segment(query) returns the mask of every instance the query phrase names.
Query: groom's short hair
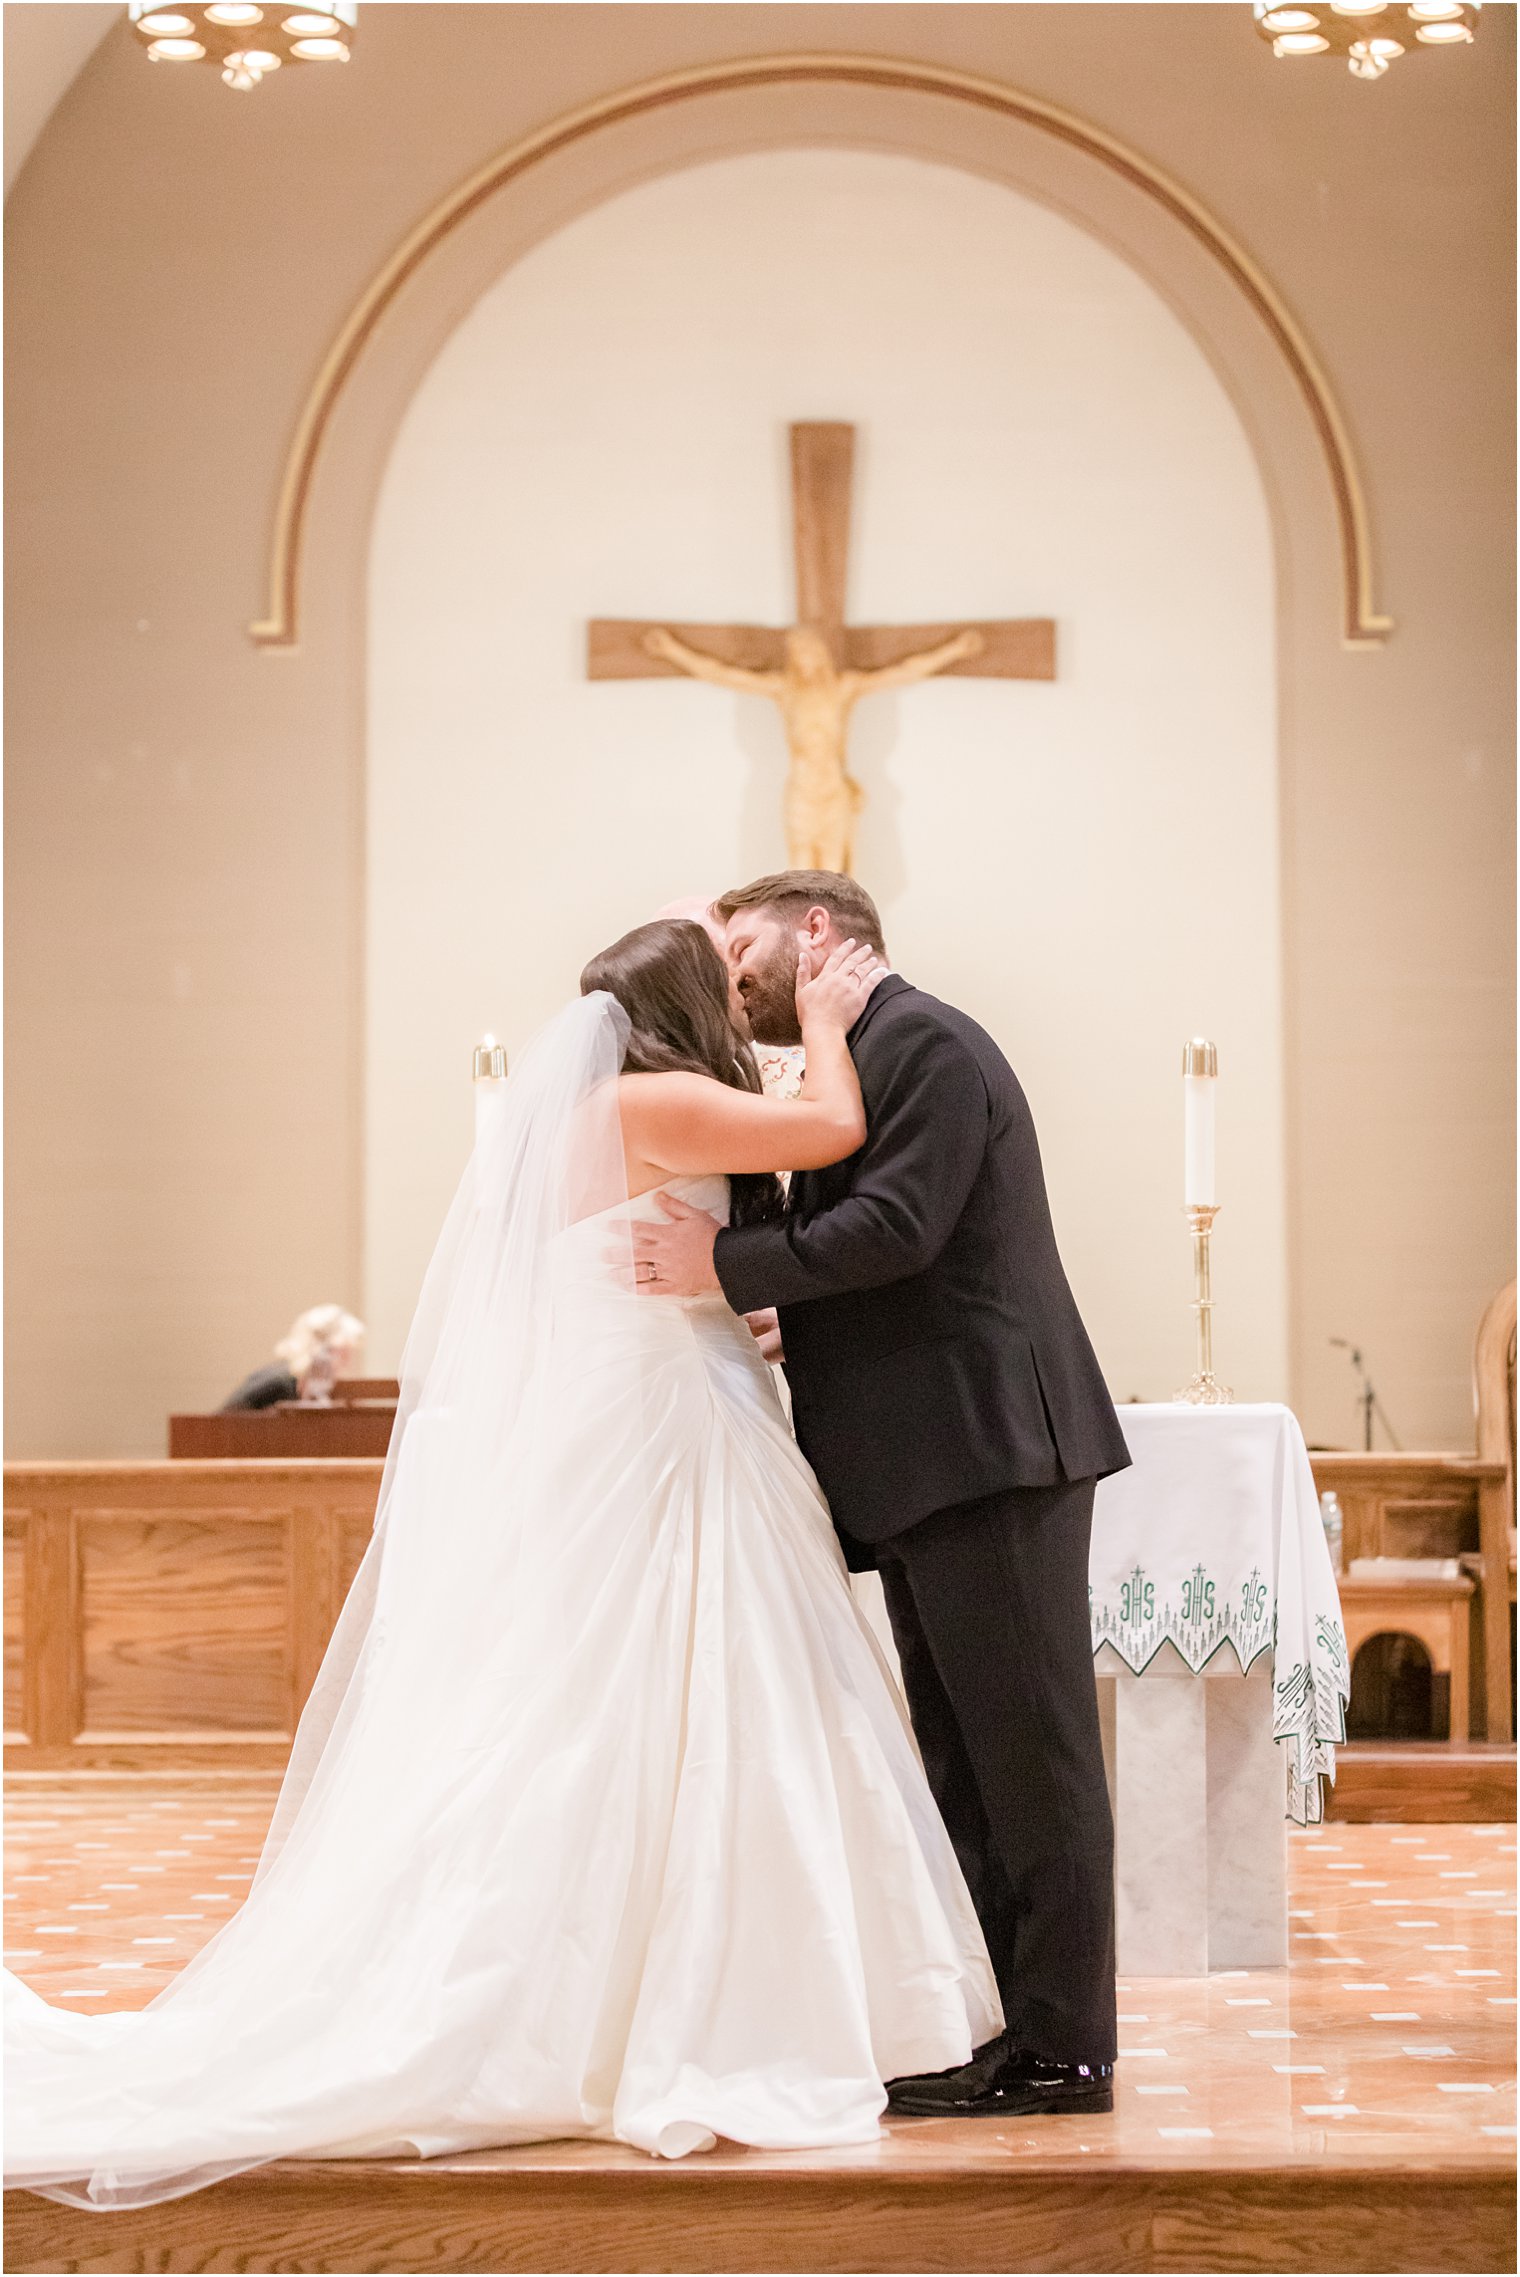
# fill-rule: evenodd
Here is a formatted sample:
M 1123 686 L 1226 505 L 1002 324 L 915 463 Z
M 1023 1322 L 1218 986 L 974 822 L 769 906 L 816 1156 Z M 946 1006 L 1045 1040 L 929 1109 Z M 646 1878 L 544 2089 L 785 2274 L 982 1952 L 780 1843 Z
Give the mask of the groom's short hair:
M 826 910 L 839 933 L 886 955 L 880 915 L 872 898 L 854 879 L 841 873 L 809 870 L 789 870 L 764 876 L 750 884 L 726 892 L 712 906 L 724 923 L 741 910 L 764 909 L 793 922 L 814 906 Z

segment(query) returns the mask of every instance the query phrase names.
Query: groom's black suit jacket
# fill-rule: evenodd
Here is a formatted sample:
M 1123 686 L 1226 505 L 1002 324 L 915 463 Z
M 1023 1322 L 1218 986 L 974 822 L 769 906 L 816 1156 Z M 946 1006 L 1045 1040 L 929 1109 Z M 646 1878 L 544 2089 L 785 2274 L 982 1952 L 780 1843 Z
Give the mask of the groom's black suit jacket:
M 845 1542 L 879 1543 L 936 1511 L 1006 1489 L 1102 1477 L 1129 1464 L 1127 1445 L 1058 1257 L 1033 1121 L 1019 1082 L 993 1040 L 970 1018 L 891 975 L 878 984 L 847 1037 L 864 1095 L 868 1134 L 862 1149 L 838 1165 L 794 1176 L 783 1221 L 720 1231 L 714 1261 L 723 1292 L 736 1312 L 778 1308 L 798 1441 L 817 1473 Z

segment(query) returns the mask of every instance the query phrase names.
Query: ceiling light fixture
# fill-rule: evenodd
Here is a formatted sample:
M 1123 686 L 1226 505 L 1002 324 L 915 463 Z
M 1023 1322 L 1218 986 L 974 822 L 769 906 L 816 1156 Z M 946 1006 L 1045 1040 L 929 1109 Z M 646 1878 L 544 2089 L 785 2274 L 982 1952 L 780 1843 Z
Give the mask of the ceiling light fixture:
M 1313 6 L 1275 5 L 1273 0 L 1255 0 L 1254 13 L 1258 34 L 1272 45 L 1275 56 L 1285 58 L 1332 53 L 1344 57 L 1353 75 L 1370 81 L 1384 77 L 1393 59 L 1414 51 L 1416 46 L 1438 47 L 1472 43 L 1482 0 L 1370 0 L 1314 0 Z M 1370 32 L 1376 19 L 1376 36 Z
M 184 0 L 171 10 L 154 4 L 154 0 L 128 0 L 131 26 L 152 60 L 159 62 L 197 62 L 206 59 L 216 64 L 226 85 L 248 92 L 285 63 L 347 62 L 351 51 L 357 12 L 356 0 L 333 0 L 325 9 L 282 16 L 281 8 L 265 0 Z

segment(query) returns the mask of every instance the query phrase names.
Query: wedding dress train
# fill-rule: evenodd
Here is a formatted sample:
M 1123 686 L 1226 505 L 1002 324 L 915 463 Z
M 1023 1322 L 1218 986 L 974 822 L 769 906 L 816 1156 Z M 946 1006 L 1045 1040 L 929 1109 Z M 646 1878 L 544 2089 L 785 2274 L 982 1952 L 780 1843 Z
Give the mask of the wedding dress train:
M 1001 2024 L 996 1992 L 964 1882 L 925 1782 L 900 1698 L 850 1593 L 829 1518 L 750 1335 L 722 1302 L 642 1299 L 627 1284 L 630 1226 L 655 1200 L 605 1199 L 616 1180 L 607 1115 L 621 1032 L 610 998 L 573 1006 L 524 1064 L 506 1129 L 478 1150 L 423 1292 L 376 1529 L 303 1722 L 266 1850 L 245 1905 L 180 1976 L 141 2013 L 77 2016 L 7 1980 L 7 2180 L 89 2205 L 142 2204 L 277 2157 L 435 2153 L 565 2136 L 604 2136 L 672 2157 L 728 2139 L 771 2148 L 851 2143 L 875 2136 L 886 2077 L 958 2064 Z M 725 1180 L 677 1181 L 691 1202 L 725 1213 Z

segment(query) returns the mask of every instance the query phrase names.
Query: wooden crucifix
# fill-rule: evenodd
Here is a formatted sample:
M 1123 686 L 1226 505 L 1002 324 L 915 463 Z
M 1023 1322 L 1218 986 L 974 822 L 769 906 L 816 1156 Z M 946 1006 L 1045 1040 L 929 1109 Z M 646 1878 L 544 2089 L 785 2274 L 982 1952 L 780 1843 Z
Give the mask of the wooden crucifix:
M 784 811 L 790 864 L 795 867 L 849 872 L 863 790 L 847 769 L 850 714 L 861 696 L 943 675 L 1049 680 L 1055 678 L 1055 625 L 1049 618 L 898 626 L 853 626 L 845 618 L 854 427 L 840 422 L 809 422 L 790 427 L 797 621 L 791 628 L 595 619 L 588 627 L 588 678 L 610 680 L 682 675 L 773 700 L 781 711 L 791 757 Z

